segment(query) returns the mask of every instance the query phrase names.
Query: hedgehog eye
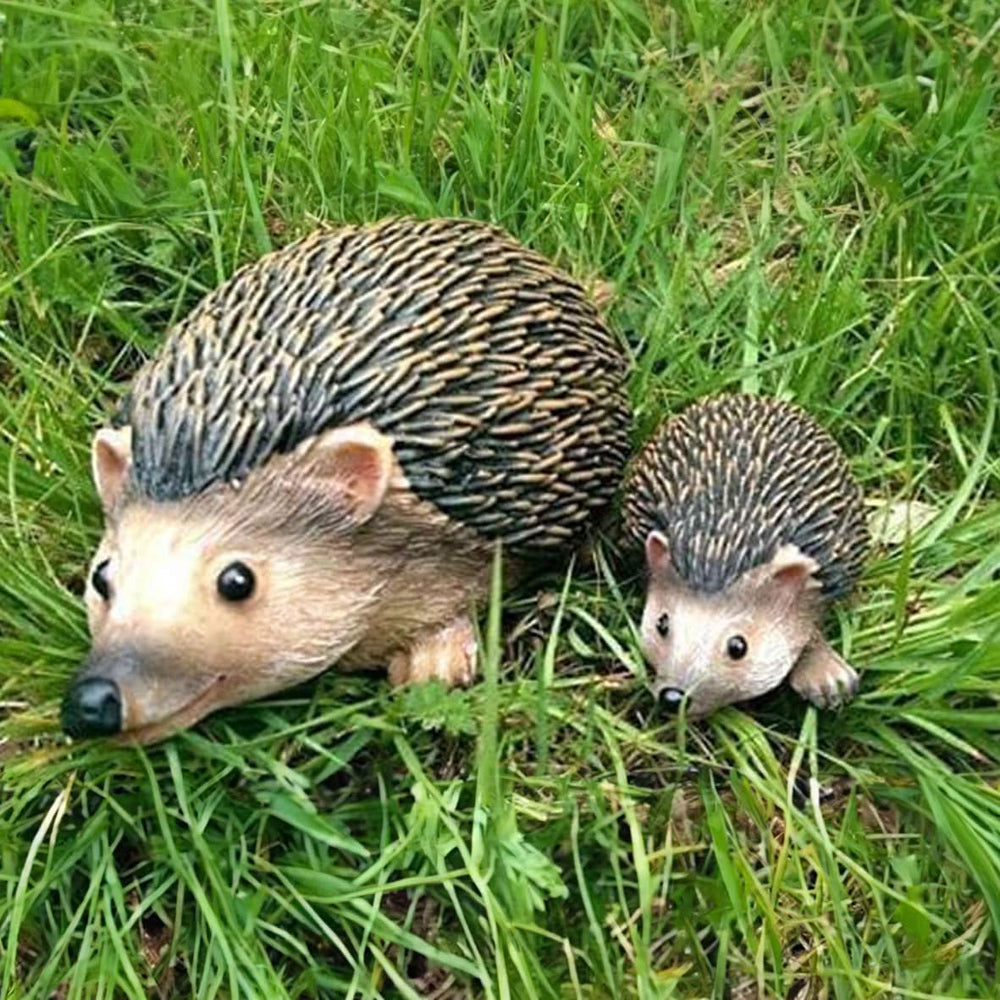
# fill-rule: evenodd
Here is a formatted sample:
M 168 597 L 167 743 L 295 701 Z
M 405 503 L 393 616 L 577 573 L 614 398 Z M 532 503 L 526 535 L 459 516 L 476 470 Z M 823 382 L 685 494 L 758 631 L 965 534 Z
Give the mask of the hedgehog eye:
M 91 576 L 91 584 L 100 597 L 105 601 L 110 600 L 110 584 L 108 575 L 110 559 L 103 559 L 94 569 Z
M 238 561 L 230 564 L 221 571 L 217 579 L 217 587 L 219 595 L 225 600 L 233 602 L 243 601 L 250 597 L 253 592 L 255 584 L 254 574 L 246 564 Z
M 727 646 L 727 653 L 732 660 L 740 660 L 745 656 L 748 650 L 748 645 L 746 639 L 741 635 L 733 635 L 728 639 Z
M 655 626 L 658 633 L 662 638 L 666 638 L 668 636 L 670 629 L 669 615 L 666 613 L 662 613 L 658 618 Z

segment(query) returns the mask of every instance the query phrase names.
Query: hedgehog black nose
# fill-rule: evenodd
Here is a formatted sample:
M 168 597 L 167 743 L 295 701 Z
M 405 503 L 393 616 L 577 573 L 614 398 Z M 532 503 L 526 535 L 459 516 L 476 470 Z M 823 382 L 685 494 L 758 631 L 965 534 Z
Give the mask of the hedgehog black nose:
M 659 703 L 667 710 L 673 712 L 677 711 L 684 698 L 684 692 L 676 688 L 664 688 L 659 695 Z
M 66 733 L 74 738 L 115 735 L 121 731 L 122 719 L 122 700 L 118 685 L 113 681 L 102 678 L 87 678 L 76 683 L 67 693 L 62 706 L 62 724 Z

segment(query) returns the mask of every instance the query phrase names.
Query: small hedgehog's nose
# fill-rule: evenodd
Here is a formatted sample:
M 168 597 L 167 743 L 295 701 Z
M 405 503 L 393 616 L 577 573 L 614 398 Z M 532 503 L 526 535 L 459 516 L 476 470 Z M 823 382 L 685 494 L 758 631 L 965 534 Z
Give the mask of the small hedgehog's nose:
M 684 692 L 676 688 L 664 688 L 659 695 L 659 703 L 667 710 L 673 712 L 677 711 L 684 698 Z
M 121 731 L 122 721 L 122 701 L 119 687 L 114 681 L 93 676 L 77 682 L 67 693 L 62 706 L 62 724 L 66 733 L 74 738 L 115 735 Z

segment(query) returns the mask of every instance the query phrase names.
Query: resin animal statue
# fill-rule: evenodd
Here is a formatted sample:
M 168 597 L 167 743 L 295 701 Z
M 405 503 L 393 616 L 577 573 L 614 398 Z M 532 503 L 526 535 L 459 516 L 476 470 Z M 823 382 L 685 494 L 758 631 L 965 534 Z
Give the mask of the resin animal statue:
M 868 543 L 860 489 L 838 444 L 800 408 L 769 398 L 727 393 L 701 400 L 667 421 L 630 464 L 622 497 L 627 538 L 644 551 L 648 582 L 641 626 L 643 650 L 655 673 L 654 691 L 666 707 L 678 707 L 685 700 L 690 717 L 706 716 L 721 706 L 758 697 L 788 680 L 795 691 L 819 707 L 832 707 L 855 694 L 859 675 L 825 640 L 821 631 L 825 610 L 850 592 L 860 572 Z
M 334 665 L 346 669 L 385 665 L 394 685 L 438 678 L 449 684 L 468 682 L 475 672 L 475 635 L 470 613 L 485 596 L 496 544 L 514 577 L 547 560 L 567 560 L 609 508 L 627 462 L 629 424 L 623 352 L 581 285 L 496 228 L 470 221 L 395 219 L 373 225 L 323 229 L 244 268 L 207 296 L 169 332 L 160 352 L 141 369 L 115 418 L 92 442 L 92 469 L 106 524 L 85 588 L 92 647 L 63 703 L 63 728 L 74 737 L 119 734 L 135 742 L 153 742 L 219 709 L 289 688 Z

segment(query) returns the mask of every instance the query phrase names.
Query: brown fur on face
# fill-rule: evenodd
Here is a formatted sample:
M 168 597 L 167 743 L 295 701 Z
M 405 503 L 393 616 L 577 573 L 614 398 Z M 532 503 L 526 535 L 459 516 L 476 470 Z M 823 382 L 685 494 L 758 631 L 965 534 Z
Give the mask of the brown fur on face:
M 80 676 L 112 679 L 122 692 L 122 731 L 136 741 L 149 742 L 192 723 L 215 709 L 254 699 L 300 683 L 335 663 L 348 667 L 382 665 L 418 633 L 453 620 L 486 592 L 490 549 L 413 494 L 392 455 L 390 439 L 359 424 L 312 438 L 289 455 L 276 457 L 239 484 L 225 484 L 183 501 L 159 503 L 128 496 L 128 433 L 102 431 L 94 446 L 95 480 L 106 508 L 107 530 L 92 564 L 95 568 L 107 560 L 108 601 L 89 583 L 86 596 L 93 650 Z M 255 586 L 246 600 L 228 601 L 219 595 L 219 573 L 237 561 L 252 570 Z
M 721 706 L 758 697 L 778 686 L 787 676 L 815 634 L 823 608 L 815 575 L 817 564 L 793 545 L 781 546 L 768 562 L 751 569 L 720 593 L 705 593 L 691 588 L 674 570 L 663 534 L 653 531 L 647 539 L 646 552 L 649 582 L 641 629 L 644 652 L 655 671 L 654 691 L 658 695 L 669 689 L 688 698 L 688 715 L 702 718 Z M 735 658 L 729 649 L 732 641 L 734 650 L 746 649 L 743 655 Z

